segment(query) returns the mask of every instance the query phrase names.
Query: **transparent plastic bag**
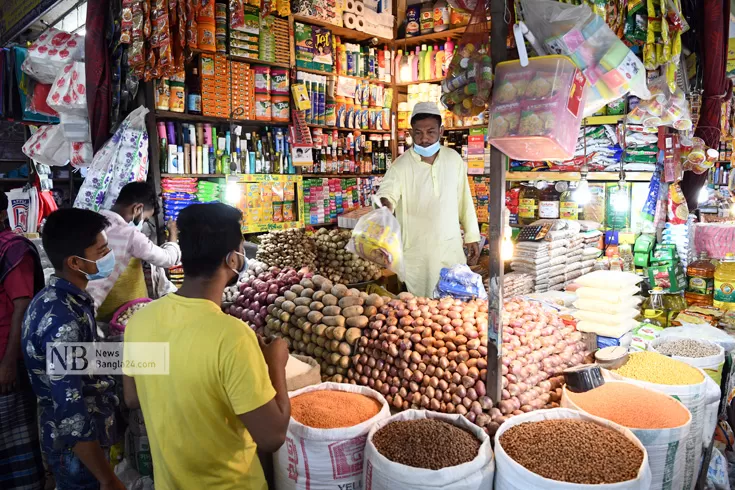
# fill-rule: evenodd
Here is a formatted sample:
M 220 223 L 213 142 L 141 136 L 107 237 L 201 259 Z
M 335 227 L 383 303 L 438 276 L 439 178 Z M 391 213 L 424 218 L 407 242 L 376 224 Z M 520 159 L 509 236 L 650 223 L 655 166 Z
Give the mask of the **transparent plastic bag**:
M 442 83 L 442 103 L 455 114 L 462 117 L 474 116 L 484 111 L 490 99 L 493 78 L 492 73 L 492 66 L 487 15 L 484 2 L 477 2 L 469 23 L 459 42 L 452 59 L 445 79 Z
M 381 207 L 372 211 L 360 218 L 352 232 L 352 237 L 346 247 L 348 251 L 388 269 L 397 274 L 400 278 L 404 277 L 404 265 L 400 224 L 390 210 L 386 207 Z
M 590 116 L 609 103 L 618 99 L 629 93 L 643 99 L 649 99 L 651 95 L 646 84 L 646 73 L 642 62 L 610 29 L 602 18 L 594 14 L 587 5 L 576 6 L 550 0 L 521 0 L 525 22 L 536 38 L 542 41 L 549 53 L 568 55 L 577 67 L 582 70 L 588 82 L 584 117 Z

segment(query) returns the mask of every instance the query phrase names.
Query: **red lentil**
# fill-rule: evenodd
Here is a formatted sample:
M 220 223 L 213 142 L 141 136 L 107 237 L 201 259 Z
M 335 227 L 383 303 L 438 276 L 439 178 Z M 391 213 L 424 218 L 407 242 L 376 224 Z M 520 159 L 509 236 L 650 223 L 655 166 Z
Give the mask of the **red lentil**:
M 291 416 L 297 421 L 304 425 L 315 428 L 328 429 L 334 428 L 351 427 L 366 421 L 378 414 L 382 407 L 378 400 L 356 393 L 326 390 L 319 390 L 305 393 L 291 398 Z
M 629 383 L 614 382 L 605 384 L 592 390 L 582 393 L 565 392 L 569 399 L 579 408 L 591 414 L 614 422 L 629 428 L 642 429 L 661 429 L 679 427 L 685 424 L 690 418 L 688 410 L 682 405 L 668 395 L 647 390 Z

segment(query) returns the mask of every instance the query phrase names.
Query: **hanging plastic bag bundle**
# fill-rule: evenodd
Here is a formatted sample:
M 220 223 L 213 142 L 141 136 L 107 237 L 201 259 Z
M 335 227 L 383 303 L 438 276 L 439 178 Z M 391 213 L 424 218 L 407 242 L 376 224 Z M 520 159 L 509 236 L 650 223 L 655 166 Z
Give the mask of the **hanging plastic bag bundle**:
M 381 207 L 368 213 L 359 219 L 352 233 L 352 237 L 346 247 L 348 251 L 390 270 L 397 274 L 400 278 L 404 277 L 404 266 L 400 225 L 395 217 L 387 207 Z
M 455 114 L 463 117 L 476 115 L 484 111 L 490 98 L 493 78 L 490 51 L 489 30 L 485 2 L 477 2 L 469 23 L 458 45 L 449 67 L 446 78 L 442 83 L 442 103 Z
M 584 115 L 588 117 L 598 111 L 608 103 L 616 100 L 629 93 L 643 99 L 649 99 L 651 95 L 646 84 L 646 73 L 642 62 L 610 29 L 602 18 L 594 14 L 587 4 L 576 6 L 550 0 L 521 0 L 525 22 L 536 38 L 542 41 L 548 53 L 568 55 L 577 67 L 582 70 L 588 82 Z

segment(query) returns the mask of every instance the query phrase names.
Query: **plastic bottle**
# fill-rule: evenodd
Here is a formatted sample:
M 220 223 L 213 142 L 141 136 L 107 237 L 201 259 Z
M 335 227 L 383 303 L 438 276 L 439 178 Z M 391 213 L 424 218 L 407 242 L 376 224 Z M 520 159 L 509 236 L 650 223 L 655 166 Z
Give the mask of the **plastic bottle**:
M 729 252 L 725 256 L 716 267 L 714 275 L 714 290 L 713 305 L 722 310 L 735 310 L 735 253 Z
M 649 297 L 644 300 L 641 309 L 641 314 L 635 319 L 640 322 L 650 324 L 664 328 L 667 326 L 666 321 L 666 314 L 663 303 L 663 289 L 657 287 L 649 291 Z
M 612 271 L 616 271 L 621 272 L 622 270 L 622 262 L 619 256 L 620 255 L 613 255 L 610 261 L 610 270 Z
M 627 272 L 634 272 L 635 268 L 634 261 L 634 256 L 632 250 L 631 244 L 621 244 L 619 247 L 619 252 L 622 263 L 622 271 Z
M 708 258 L 706 252 L 701 252 L 699 259 L 689 264 L 686 271 L 687 277 L 687 284 L 685 297 L 689 305 L 712 305 L 713 301 L 715 267 Z
M 553 185 L 548 185 L 544 190 L 540 192 L 539 199 L 539 218 L 554 219 L 558 219 L 560 215 L 560 194 Z
M 401 83 L 401 64 L 403 60 L 403 57 L 402 50 L 398 50 L 396 55 L 395 62 L 395 79 L 396 83 Z
M 445 57 L 444 46 L 439 46 L 439 52 L 438 50 L 435 57 L 434 68 L 434 72 L 431 78 L 438 79 L 443 78 L 444 74 L 443 71 L 444 61 Z
M 384 66 L 384 72 L 382 80 L 388 83 L 392 82 L 392 76 L 394 72 L 392 64 L 390 61 L 391 59 L 391 52 L 386 45 L 383 50 Z
M 448 38 L 444 46 L 445 54 L 445 58 L 443 72 L 443 76 L 446 76 L 453 57 L 455 46 L 454 41 L 450 38 Z
M 422 35 L 434 33 L 434 17 L 433 8 L 430 0 L 429 0 L 422 3 L 420 13 L 421 18 L 420 25 L 420 32 Z
M 420 48 L 417 46 L 414 53 L 412 55 L 409 60 L 411 67 L 411 82 L 414 82 L 418 80 L 418 74 L 419 58 Z
M 537 220 L 538 218 L 538 210 L 539 198 L 537 189 L 533 186 L 529 185 L 525 185 L 522 189 L 519 196 L 518 216 L 520 224 L 527 225 Z
M 566 190 L 561 194 L 560 199 L 560 218 L 563 219 L 575 220 L 579 219 L 579 204 L 574 200 L 573 196 L 573 192 L 570 190 Z
M 448 29 L 450 24 L 450 9 L 448 5 L 446 0 L 437 0 L 434 6 L 434 32 L 440 32 L 444 31 Z
M 426 65 L 425 70 L 425 74 L 426 80 L 430 80 L 434 78 L 436 57 L 436 53 L 433 52 L 433 48 L 430 44 L 427 48 L 427 53 L 425 61 Z
M 421 47 L 421 50 L 419 54 L 419 73 L 418 80 L 426 80 L 426 63 L 427 47 L 424 43 Z

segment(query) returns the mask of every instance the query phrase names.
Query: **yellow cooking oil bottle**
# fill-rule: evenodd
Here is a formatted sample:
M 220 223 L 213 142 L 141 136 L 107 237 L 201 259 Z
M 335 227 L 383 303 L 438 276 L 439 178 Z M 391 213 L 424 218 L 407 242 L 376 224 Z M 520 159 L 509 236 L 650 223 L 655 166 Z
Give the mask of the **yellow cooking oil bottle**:
M 722 310 L 735 310 L 735 253 L 730 252 L 726 254 L 724 259 L 720 261 L 715 270 L 714 277 L 714 298 L 713 305 Z

